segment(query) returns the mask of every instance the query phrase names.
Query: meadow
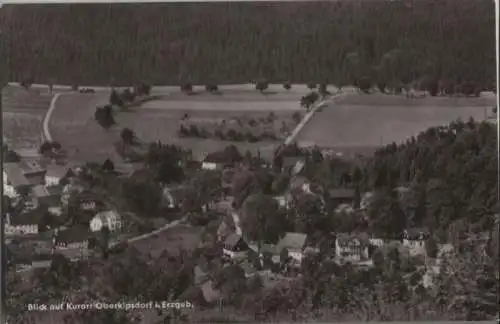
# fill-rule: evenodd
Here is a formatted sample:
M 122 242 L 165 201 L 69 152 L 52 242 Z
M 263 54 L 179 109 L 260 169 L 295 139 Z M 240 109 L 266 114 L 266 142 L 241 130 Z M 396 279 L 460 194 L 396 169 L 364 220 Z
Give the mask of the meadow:
M 180 137 L 178 133 L 182 119 L 187 113 L 189 122 L 201 127 L 212 128 L 226 120 L 228 125 L 233 124 L 236 130 L 242 124 L 249 125 L 251 119 L 258 123 L 268 118 L 271 112 L 275 117 L 272 127 L 279 134 L 284 122 L 290 132 L 295 124 L 292 117 L 294 113 L 304 114 L 299 104 L 300 94 L 307 91 L 306 86 L 298 87 L 296 91 L 287 92 L 281 87 L 281 93 L 277 84 L 275 90 L 269 91 L 275 95 L 262 94 L 255 90 L 251 91 L 244 85 L 239 87 L 223 87 L 221 96 L 204 93 L 189 96 L 180 92 L 179 88 L 158 87 L 153 89 L 153 94 L 161 95 L 162 99 L 146 102 L 140 106 L 122 111 L 116 109 L 115 120 L 117 124 L 106 131 L 95 122 L 94 115 L 96 107 L 105 104 L 110 92 L 100 92 L 93 94 L 64 94 L 60 96 L 49 124 L 49 128 L 53 138 L 59 141 L 67 150 L 71 160 L 101 162 L 108 158 L 114 161 L 123 162 L 115 150 L 114 142 L 121 141 L 120 136 L 121 128 L 131 128 L 142 142 L 160 141 L 164 143 L 179 145 L 193 150 L 194 156 L 200 156 L 226 147 L 231 144 L 236 144 L 244 153 L 248 150 L 254 153 L 258 150 L 264 155 L 270 154 L 281 143 L 281 139 L 261 141 L 256 143 L 244 142 L 234 142 L 210 138 L 205 139 Z
M 11 149 L 29 149 L 38 148 L 43 141 L 42 133 L 43 134 L 42 124 L 43 118 L 43 113 L 20 113 L 2 112 L 3 124 L 3 133 L 4 141 Z
M 466 122 L 471 116 L 476 120 L 482 120 L 492 112 L 492 108 L 496 105 L 494 97 L 488 96 L 481 98 L 460 98 L 430 97 L 419 99 L 408 99 L 403 96 L 396 96 L 375 94 L 373 95 L 349 95 L 338 99 L 313 116 L 300 133 L 297 138 L 298 145 L 308 145 L 313 144 L 349 155 L 373 151 L 376 147 L 394 142 L 398 143 L 430 127 L 444 125 L 460 118 Z

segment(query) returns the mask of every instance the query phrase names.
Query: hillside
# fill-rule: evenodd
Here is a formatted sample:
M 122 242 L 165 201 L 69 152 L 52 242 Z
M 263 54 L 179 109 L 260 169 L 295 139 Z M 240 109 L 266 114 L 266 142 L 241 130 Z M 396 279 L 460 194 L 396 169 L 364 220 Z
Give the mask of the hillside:
M 53 82 L 65 84 L 127 84 L 141 78 L 153 84 L 175 84 L 188 79 L 195 83 L 247 83 L 250 79 L 265 78 L 275 81 L 343 83 L 350 79 L 353 70 L 345 62 L 355 51 L 359 56 L 364 73 L 381 62 L 382 57 L 390 51 L 404 52 L 399 61 L 390 63 L 400 71 L 402 63 L 407 78 L 413 79 L 424 74 L 431 74 L 458 81 L 471 80 L 490 85 L 495 78 L 494 21 L 494 1 L 458 0 L 421 0 L 417 1 L 362 1 L 265 3 L 160 4 L 121 4 L 111 5 L 89 4 L 67 5 L 6 5 L 1 9 L 0 26 L 4 33 L 4 39 L 11 67 L 10 80 L 19 80 L 32 75 L 38 83 Z

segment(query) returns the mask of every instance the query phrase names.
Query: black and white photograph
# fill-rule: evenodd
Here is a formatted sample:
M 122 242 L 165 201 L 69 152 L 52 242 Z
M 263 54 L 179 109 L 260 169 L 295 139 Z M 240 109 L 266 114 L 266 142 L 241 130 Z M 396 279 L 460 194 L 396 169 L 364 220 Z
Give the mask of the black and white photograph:
M 499 307 L 499 178 L 496 5 L 493 0 L 306 0 L 300 1 L 258 1 L 130 3 L 5 3 L 0 6 L 0 65 L 2 129 L 2 324 L 137 324 L 244 323 L 476 322 L 495 323 Z

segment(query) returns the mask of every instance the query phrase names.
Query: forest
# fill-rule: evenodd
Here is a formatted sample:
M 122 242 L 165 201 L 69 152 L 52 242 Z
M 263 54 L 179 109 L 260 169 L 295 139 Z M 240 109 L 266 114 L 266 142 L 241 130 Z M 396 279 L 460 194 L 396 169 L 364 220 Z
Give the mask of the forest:
M 10 80 L 19 81 L 30 77 L 37 83 L 74 84 L 85 85 L 131 84 L 142 80 L 152 85 L 191 82 L 195 84 L 219 84 L 246 83 L 251 80 L 264 79 L 275 82 L 350 84 L 355 77 L 393 78 L 397 76 L 397 81 L 405 83 L 427 77 L 460 83 L 467 81 L 479 83 L 484 88 L 491 88 L 495 79 L 495 65 L 494 1 L 448 0 L 393 1 L 375 0 L 369 1 L 234 3 L 145 4 L 5 5 L 0 12 L 0 26 L 3 36 L 2 52 Z

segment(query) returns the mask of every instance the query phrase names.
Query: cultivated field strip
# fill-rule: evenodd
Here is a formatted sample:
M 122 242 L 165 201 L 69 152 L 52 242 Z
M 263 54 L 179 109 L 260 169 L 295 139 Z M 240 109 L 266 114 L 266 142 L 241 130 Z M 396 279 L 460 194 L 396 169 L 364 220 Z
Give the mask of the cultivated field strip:
M 299 111 L 304 109 L 300 107 L 299 101 L 284 100 L 278 101 L 233 101 L 226 100 L 210 101 L 186 101 L 161 100 L 157 101 L 153 101 L 147 102 L 142 105 L 142 109 L 159 109 L 166 110 L 173 109 L 177 110 L 196 111 L 232 111 L 230 112 L 246 111 L 250 112 L 255 111 L 262 111 L 266 112 L 277 111 Z

